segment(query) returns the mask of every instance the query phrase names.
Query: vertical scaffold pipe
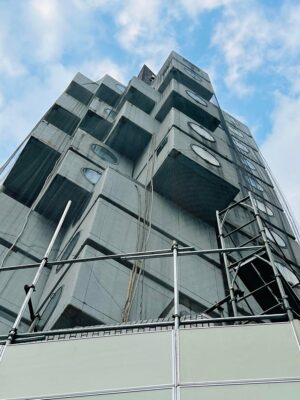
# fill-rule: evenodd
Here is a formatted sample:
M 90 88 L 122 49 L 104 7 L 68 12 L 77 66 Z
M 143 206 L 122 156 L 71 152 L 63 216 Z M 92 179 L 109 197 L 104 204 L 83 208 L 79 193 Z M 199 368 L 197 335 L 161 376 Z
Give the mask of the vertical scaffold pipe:
M 177 265 L 178 249 L 178 245 L 176 241 L 173 241 L 172 245 L 173 257 L 173 275 L 174 295 L 174 314 L 175 328 L 178 329 L 179 327 L 179 322 L 180 318 L 179 311 L 179 299 L 178 278 L 178 269 Z
M 229 264 L 228 259 L 226 253 L 222 253 L 224 263 L 227 282 L 229 290 L 230 299 L 232 307 L 234 317 L 238 317 L 236 302 L 235 294 L 233 284 L 231 280 L 229 269 Z M 222 224 L 220 218 L 219 211 L 216 211 L 216 216 L 218 227 L 220 241 L 222 249 L 226 248 L 225 243 L 222 227 Z
M 48 257 L 52 249 L 56 239 L 61 229 L 63 223 L 70 208 L 72 202 L 68 201 L 63 213 L 57 226 L 55 231 L 42 260 L 35 275 L 32 283 L 29 287 L 29 289 L 25 298 L 11 330 L 10 331 L 7 339 L 6 344 L 11 344 L 14 339 L 17 333 L 18 328 L 26 308 L 33 293 L 40 277 L 43 269 L 47 263 Z
M 283 303 L 284 309 L 286 310 L 289 321 L 293 321 L 294 318 L 291 309 L 291 307 L 288 301 L 288 298 L 285 292 L 281 279 L 280 274 L 274 260 L 273 254 L 267 238 L 265 228 L 259 213 L 258 208 L 254 199 L 251 192 L 249 192 L 249 196 L 254 213 L 258 224 L 259 230 L 261 234 L 268 257 L 271 264 L 276 281 Z
M 174 299 L 174 320 L 173 343 L 173 377 L 174 381 L 173 394 L 173 400 L 180 400 L 179 383 L 180 382 L 179 375 L 179 327 L 180 323 L 179 300 L 178 275 L 178 267 L 177 263 L 178 255 L 178 245 L 176 241 L 173 241 L 172 245 L 173 259 L 173 277 L 174 295 L 173 293 Z

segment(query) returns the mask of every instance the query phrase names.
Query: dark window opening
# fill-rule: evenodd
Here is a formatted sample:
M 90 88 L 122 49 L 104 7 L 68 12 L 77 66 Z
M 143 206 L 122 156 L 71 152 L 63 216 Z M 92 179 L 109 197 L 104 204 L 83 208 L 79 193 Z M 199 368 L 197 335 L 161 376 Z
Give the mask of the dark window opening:
M 90 100 L 93 95 L 90 91 L 83 87 L 79 84 L 73 81 L 71 83 L 66 90 L 66 93 L 73 97 L 82 103 L 86 105 L 88 105 L 90 101 Z
M 56 104 L 55 104 L 46 115 L 44 119 L 48 122 L 60 129 L 69 135 L 72 135 L 74 131 L 80 120 L 80 118 L 65 109 L 60 106 Z

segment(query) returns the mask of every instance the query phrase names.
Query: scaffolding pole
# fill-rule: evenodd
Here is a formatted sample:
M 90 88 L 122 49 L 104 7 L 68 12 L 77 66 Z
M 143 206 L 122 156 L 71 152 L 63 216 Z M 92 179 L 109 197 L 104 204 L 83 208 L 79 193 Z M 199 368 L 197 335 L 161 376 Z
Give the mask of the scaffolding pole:
M 180 387 L 179 368 L 179 329 L 180 321 L 179 298 L 178 275 L 178 243 L 174 240 L 172 244 L 173 262 L 173 279 L 174 313 L 173 317 L 174 319 L 173 342 L 173 383 L 174 381 L 173 396 L 174 400 L 180 400 L 180 392 L 179 385 Z
M 252 194 L 249 192 L 247 197 L 220 212 L 216 212 L 221 248 L 200 250 L 187 246 L 179 248 L 175 239 L 172 244 L 172 248 L 139 252 L 103 255 L 95 257 L 48 261 L 49 255 L 70 207 L 71 202 L 68 203 L 58 224 L 44 257 L 40 263 L 3 267 L 0 272 L 33 268 L 38 268 L 31 285 L 27 287 L 27 294 L 19 312 L 4 344 L 10 344 L 15 341 L 19 324 L 24 316 L 25 308 L 31 304 L 31 298 L 44 267 L 57 265 L 82 263 L 113 259 L 121 260 L 151 259 L 168 257 L 173 259 L 174 307 L 173 323 L 166 322 L 167 326 L 172 325 L 174 333 L 174 388 L 179 388 L 179 372 L 178 367 L 179 342 L 178 334 L 180 325 L 187 323 L 180 321 L 178 273 L 178 257 L 192 255 L 221 254 L 224 262 L 227 281 L 230 293 L 220 302 L 207 309 L 213 309 L 229 300 L 232 307 L 234 317 L 209 319 L 208 322 L 231 322 L 260 320 L 260 316 L 251 315 L 239 318 L 236 304 L 266 287 L 269 291 L 272 283 L 276 282 L 282 300 L 282 304 L 286 314 L 265 315 L 264 319 L 269 319 L 287 316 L 289 321 L 293 321 L 293 314 L 278 270 L 275 264 L 271 246 L 267 238 L 265 228 Z M 234 289 L 240 269 L 243 265 L 250 263 L 255 256 L 269 264 L 272 268 L 275 279 L 269 282 L 263 281 L 263 285 L 253 290 L 244 296 L 238 298 L 238 290 Z M 226 222 L 228 212 L 236 206 L 243 205 L 248 207 L 255 218 L 239 227 L 224 235 L 223 229 Z M 248 240 L 239 246 L 226 247 L 225 237 L 240 231 L 245 227 L 254 222 L 258 224 L 259 234 Z M 228 257 L 230 253 L 244 253 L 255 249 L 255 252 L 243 256 L 239 254 L 240 260 L 232 263 Z M 33 321 L 29 331 L 29 336 L 34 329 L 38 320 L 37 316 Z M 258 255 L 262 251 L 266 252 L 269 260 L 263 258 Z M 262 243 L 255 243 L 258 238 L 262 238 Z M 254 242 L 252 246 L 246 246 L 250 241 Z M 262 312 L 265 314 L 276 306 Z M 232 279 L 231 272 L 234 268 L 234 278 Z M 179 389 L 174 396 L 178 399 Z M 153 323 L 159 326 L 161 322 Z M 249 204 L 244 203 L 248 200 Z M 260 272 L 256 271 L 259 276 Z
M 43 258 L 33 279 L 32 284 L 28 287 L 28 291 L 17 316 L 13 325 L 9 333 L 6 342 L 6 346 L 12 343 L 17 333 L 19 325 L 21 321 L 24 314 L 25 310 L 29 303 L 31 299 L 33 293 L 41 275 L 43 270 L 47 263 L 49 255 L 60 231 L 67 214 L 70 208 L 72 202 L 68 201 L 63 213 L 58 224 L 50 242 Z
M 229 289 L 230 300 L 232 307 L 233 312 L 233 316 L 236 317 L 238 316 L 237 309 L 235 293 L 234 288 L 231 281 L 229 269 L 229 263 L 228 258 L 226 252 L 222 252 L 225 269 L 226 276 L 227 282 Z M 223 249 L 225 249 L 225 241 L 222 228 L 223 222 L 221 222 L 220 215 L 218 211 L 216 211 L 216 215 L 219 234 L 220 241 L 222 250 Z
M 158 258 L 173 257 L 173 251 L 168 249 L 164 249 L 160 250 L 154 250 L 142 252 L 127 253 L 104 255 L 96 257 L 81 258 L 50 261 L 46 262 L 48 267 L 56 265 L 71 264 L 75 264 L 85 262 L 89 262 L 105 260 L 128 260 L 147 259 Z M 250 246 L 246 247 L 235 247 L 219 249 L 220 248 L 214 249 L 196 250 L 192 247 L 186 247 L 178 248 L 177 255 L 180 256 L 197 255 L 216 254 L 221 253 L 244 252 L 251 250 L 261 250 L 265 246 Z M 12 266 L 2 267 L 0 270 L 0 272 L 10 271 L 14 270 L 15 271 L 19 270 L 35 268 L 39 267 L 40 263 L 33 263 L 31 264 L 24 264 Z

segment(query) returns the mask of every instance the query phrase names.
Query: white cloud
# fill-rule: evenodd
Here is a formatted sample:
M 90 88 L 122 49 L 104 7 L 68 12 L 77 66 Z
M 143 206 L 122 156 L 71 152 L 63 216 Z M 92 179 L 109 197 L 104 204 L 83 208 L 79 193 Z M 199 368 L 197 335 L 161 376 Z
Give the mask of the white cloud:
M 46 0 L 31 0 L 29 6 L 24 14 L 28 24 L 29 24 L 30 28 L 27 32 L 34 42 L 34 37 L 39 39 L 36 42 L 36 46 L 33 53 L 40 62 L 45 62 L 52 61 L 59 58 L 63 50 L 66 33 L 68 26 L 68 22 L 64 17 L 63 9 L 57 0 L 48 1 Z
M 99 8 L 103 9 L 104 8 L 108 7 L 110 8 L 117 4 L 118 4 L 118 0 L 73 0 L 73 2 L 74 6 L 80 10 L 80 12 L 85 12 Z
M 19 3 L 12 0 L 10 7 L 0 2 L 1 23 L 0 28 L 0 71 L 1 75 L 0 86 L 1 99 L 5 99 L 0 103 L 0 137 L 1 143 L 0 156 L 1 162 L 9 155 L 16 146 L 28 133 L 66 87 L 76 72 L 80 71 L 93 79 L 98 79 L 107 72 L 123 81 L 126 75 L 126 66 L 120 66 L 108 57 L 101 57 L 101 47 L 97 41 L 106 28 L 101 25 L 100 21 L 93 18 L 95 9 L 103 10 L 117 1 L 93 0 L 88 1 L 76 0 L 70 0 L 62 2 L 57 0 L 35 0 Z M 64 66 L 63 62 L 65 54 L 69 54 L 70 61 Z M 18 3 L 18 12 L 14 11 Z
M 214 10 L 215 9 L 220 7 L 229 5 L 231 3 L 236 0 L 179 0 L 179 3 L 183 6 L 184 10 L 188 13 L 191 18 L 196 17 L 201 13 Z
M 85 61 L 78 66 L 80 71 L 88 77 L 93 80 L 98 80 L 107 73 L 117 80 L 124 84 L 127 84 L 127 70 L 125 66 L 121 66 L 108 58 L 98 59 L 100 60 L 94 59 Z
M 259 7 L 245 7 L 246 1 L 244 5 L 229 7 L 226 10 L 223 18 L 216 28 L 212 41 L 214 45 L 218 47 L 220 52 L 224 55 L 224 60 L 227 65 L 227 73 L 225 79 L 227 85 L 241 95 L 248 94 L 251 88 L 245 84 L 244 79 L 247 74 L 260 68 L 265 61 L 265 52 L 272 39 L 271 28 Z
M 273 127 L 271 133 L 260 148 L 269 165 L 282 190 L 289 202 L 299 224 L 300 218 L 300 178 L 299 159 L 300 137 L 300 97 L 289 97 L 281 94 L 277 94 L 277 99 L 276 106 L 272 115 L 272 123 Z
M 224 57 L 224 62 L 227 67 L 225 79 L 227 85 L 239 95 L 243 96 L 249 93 L 254 88 L 246 82 L 249 74 L 257 71 L 261 71 L 274 73 L 279 72 L 284 72 L 285 68 L 298 64 L 300 53 L 300 5 L 292 1 L 288 2 L 282 4 L 281 8 L 276 8 L 276 12 L 271 8 L 264 7 L 261 2 L 246 0 L 242 2 L 236 2 L 227 6 L 224 10 L 223 16 L 217 25 L 213 36 L 212 43 Z
M 23 91 L 17 96 L 4 103 L 3 107 L 0 111 L 0 137 L 2 145 L 6 146 L 20 142 L 27 135 L 37 122 L 52 104 L 65 88 L 67 84 L 75 74 L 75 71 L 69 70 L 60 64 L 55 64 L 48 67 L 44 78 L 30 76 L 24 84 Z
M 143 63 L 147 63 L 155 72 L 161 64 L 163 60 L 170 52 L 178 47 L 173 24 L 178 16 L 172 7 L 169 2 L 163 2 L 159 0 L 148 0 L 145 4 L 145 0 L 128 0 L 121 8 L 116 17 L 116 21 L 118 28 L 117 39 L 122 47 L 127 51 L 142 59 Z

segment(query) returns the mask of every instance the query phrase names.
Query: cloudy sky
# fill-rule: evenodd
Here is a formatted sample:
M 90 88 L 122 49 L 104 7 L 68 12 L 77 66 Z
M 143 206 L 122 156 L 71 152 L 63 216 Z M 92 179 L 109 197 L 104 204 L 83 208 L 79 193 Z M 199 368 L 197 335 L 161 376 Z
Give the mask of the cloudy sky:
M 65 88 L 76 72 L 80 71 L 92 79 L 98 79 L 107 72 L 124 83 L 137 73 L 144 62 L 156 73 L 171 50 L 177 51 L 210 74 L 220 103 L 222 107 L 248 124 L 255 136 L 298 221 L 300 220 L 300 179 L 299 164 L 300 140 L 300 0 L 65 0 L 0 0 L 0 163 L 2 164 L 17 145 L 27 134 Z

